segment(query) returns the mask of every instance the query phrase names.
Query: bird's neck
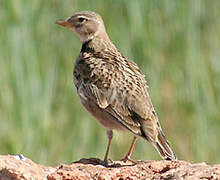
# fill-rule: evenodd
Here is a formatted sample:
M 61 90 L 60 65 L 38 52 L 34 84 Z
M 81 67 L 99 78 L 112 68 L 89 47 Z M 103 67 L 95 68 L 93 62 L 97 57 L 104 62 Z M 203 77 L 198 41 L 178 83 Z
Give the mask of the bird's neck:
M 102 52 L 110 48 L 112 49 L 116 49 L 116 48 L 113 43 L 112 43 L 107 35 L 105 36 L 101 36 L 103 37 L 97 36 L 92 37 L 94 38 L 88 39 L 88 40 L 83 42 L 81 50 L 82 53 L 82 51 L 85 52 Z

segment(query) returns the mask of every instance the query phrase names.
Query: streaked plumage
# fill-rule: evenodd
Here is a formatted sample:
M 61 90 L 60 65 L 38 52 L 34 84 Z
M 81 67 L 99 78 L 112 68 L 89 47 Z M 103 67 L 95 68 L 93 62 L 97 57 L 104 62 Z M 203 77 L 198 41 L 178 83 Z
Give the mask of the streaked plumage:
M 130 130 L 136 137 L 141 137 L 149 141 L 158 151 L 163 159 L 175 160 L 176 158 L 167 141 L 161 129 L 158 119 L 147 90 L 148 86 L 144 75 L 140 70 L 136 63 L 128 60 L 111 42 L 105 30 L 104 24 L 101 16 L 93 12 L 84 11 L 74 14 L 72 17 L 57 21 L 57 24 L 68 27 L 75 31 L 83 43 L 81 51 L 76 61 L 73 74 L 74 76 L 74 83 L 81 102 L 86 109 L 106 128 L 109 139 L 109 144 L 106 152 L 105 161 L 107 158 L 112 136 L 112 130 Z M 131 154 L 136 139 L 135 137 L 129 152 L 126 157 L 127 160 Z

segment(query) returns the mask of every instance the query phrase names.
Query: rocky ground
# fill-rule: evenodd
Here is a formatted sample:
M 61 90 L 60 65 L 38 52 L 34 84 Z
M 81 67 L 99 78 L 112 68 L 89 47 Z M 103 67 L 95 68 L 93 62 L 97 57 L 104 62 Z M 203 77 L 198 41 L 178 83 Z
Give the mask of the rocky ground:
M 124 180 L 147 179 L 152 179 L 156 180 L 163 179 L 167 180 L 178 179 L 188 179 L 186 180 L 195 179 L 199 179 L 220 180 L 220 164 L 216 165 L 208 165 L 205 163 L 197 163 L 193 164 L 185 161 L 164 161 L 166 160 L 158 161 L 141 161 L 134 164 L 129 162 L 125 163 L 118 161 L 109 163 L 108 167 L 101 160 L 93 158 L 87 159 L 82 159 L 78 161 L 71 164 L 63 164 L 58 166 L 52 167 L 48 167 L 41 165 L 35 163 L 29 159 L 21 155 L 14 156 L 10 155 L 0 155 L 0 180 L 34 180 L 32 179 L 41 180 L 45 179 L 48 180 L 78 180 L 93 179 L 102 180 L 113 179 Z

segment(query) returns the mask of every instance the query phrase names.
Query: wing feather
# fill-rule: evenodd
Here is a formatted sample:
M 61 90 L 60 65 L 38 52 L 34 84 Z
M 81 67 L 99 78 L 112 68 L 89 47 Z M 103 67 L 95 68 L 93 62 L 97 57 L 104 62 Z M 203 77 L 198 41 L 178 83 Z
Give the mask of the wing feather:
M 90 91 L 94 97 L 99 107 L 106 111 L 116 118 L 123 126 L 130 130 L 135 134 L 141 135 L 141 120 L 146 119 L 150 116 L 150 111 L 153 107 L 147 91 L 148 86 L 144 76 L 139 69 L 136 63 L 126 60 L 122 64 L 106 63 L 105 69 L 111 70 L 104 73 L 97 71 L 102 68 L 98 67 L 93 73 L 98 77 L 98 80 L 89 85 Z M 150 124 L 148 128 L 152 128 L 150 121 L 146 125 Z M 134 118 L 134 114 L 138 116 Z M 111 71 L 111 74 L 106 73 Z

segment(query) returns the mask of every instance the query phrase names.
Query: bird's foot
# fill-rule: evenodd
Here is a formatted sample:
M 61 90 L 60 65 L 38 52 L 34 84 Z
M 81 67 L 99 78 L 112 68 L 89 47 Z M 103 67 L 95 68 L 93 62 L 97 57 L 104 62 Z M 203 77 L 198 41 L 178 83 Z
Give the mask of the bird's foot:
M 114 164 L 114 161 L 110 159 L 104 159 L 103 164 L 103 165 L 107 167 L 108 166 L 110 166 Z
M 125 158 L 124 157 L 121 161 L 125 162 L 123 163 L 130 162 L 136 164 L 137 164 L 137 162 L 131 159 L 130 156 L 126 155 Z

